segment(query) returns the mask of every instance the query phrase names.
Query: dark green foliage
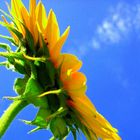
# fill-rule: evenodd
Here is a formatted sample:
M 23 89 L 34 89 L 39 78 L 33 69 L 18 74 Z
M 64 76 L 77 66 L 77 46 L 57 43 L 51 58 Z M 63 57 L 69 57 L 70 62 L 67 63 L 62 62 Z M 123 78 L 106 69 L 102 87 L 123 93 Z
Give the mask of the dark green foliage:
M 4 43 L 0 43 L 0 48 L 2 48 L 8 51 L 9 53 L 11 50 L 11 49 L 9 45 Z
M 38 107 L 45 107 L 43 108 L 48 107 L 48 103 L 47 102 L 46 97 L 41 98 L 37 97 L 42 93 L 43 93 L 43 90 L 39 83 L 34 79 L 32 78 L 33 77 L 29 78 L 28 82 L 27 82 L 25 90 L 23 96 L 24 94 L 24 97 L 28 99 L 28 102 L 33 104 Z
M 23 78 L 17 78 L 15 81 L 14 85 L 14 89 L 16 92 L 17 93 L 20 95 L 24 95 L 23 94 L 25 90 L 27 81 L 28 81 L 29 77 L 25 75 L 26 76 L 22 79 Z
M 66 123 L 63 118 L 57 117 L 53 119 L 52 120 L 50 124 L 50 128 L 55 138 L 59 138 L 61 140 L 66 136 L 68 135 L 68 129 L 66 125 Z

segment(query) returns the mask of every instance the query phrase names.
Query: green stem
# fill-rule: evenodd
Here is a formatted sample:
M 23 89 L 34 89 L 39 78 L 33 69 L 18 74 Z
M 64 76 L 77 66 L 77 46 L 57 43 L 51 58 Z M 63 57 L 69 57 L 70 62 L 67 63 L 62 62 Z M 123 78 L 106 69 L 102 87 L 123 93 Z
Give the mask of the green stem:
M 22 55 L 22 53 L 12 52 L 0 52 L 0 56 L 8 58 L 13 57 L 14 58 L 23 60 L 24 59 Z
M 62 89 L 60 89 L 56 90 L 48 91 L 38 96 L 38 97 L 42 97 L 50 94 L 58 94 L 62 92 Z
M 14 101 L 3 114 L 1 118 L 0 119 L 0 138 L 3 136 L 13 120 L 16 116 L 24 107 L 28 105 L 29 104 L 25 101 L 20 100 L 18 101 Z

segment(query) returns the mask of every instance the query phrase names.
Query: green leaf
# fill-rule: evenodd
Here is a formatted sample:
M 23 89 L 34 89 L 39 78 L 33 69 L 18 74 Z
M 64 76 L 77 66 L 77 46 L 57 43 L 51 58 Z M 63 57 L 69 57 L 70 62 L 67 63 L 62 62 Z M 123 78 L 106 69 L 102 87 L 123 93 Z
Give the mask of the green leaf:
M 37 126 L 37 127 L 29 132 L 29 134 L 37 131 L 41 129 L 46 129 L 48 126 L 49 122 L 46 121 L 46 119 L 51 113 L 51 111 L 49 109 L 45 108 L 39 108 L 39 110 L 37 114 L 35 119 L 33 121 L 21 120 L 23 122 L 28 125 L 33 125 Z
M 34 79 L 31 77 L 30 77 L 26 85 L 25 91 L 24 94 L 25 98 L 27 98 L 27 101 L 30 103 L 34 104 L 35 106 L 47 108 L 48 106 L 47 100 L 46 97 L 41 98 L 37 97 L 42 93 L 43 93 L 43 89 L 42 88 L 36 79 Z
M 12 56 L 8 55 L 8 60 L 9 64 L 12 64 L 11 66 L 13 67 L 14 65 L 14 70 L 22 74 L 27 74 L 27 72 L 25 68 L 27 68 L 24 66 L 26 66 L 24 61 L 20 59 L 15 58 L 15 55 L 17 58 L 18 54 L 17 56 L 16 54 Z M 11 65 L 7 65 L 9 66 Z
M 0 48 L 2 48 L 8 51 L 9 53 L 11 51 L 11 47 L 7 44 L 3 43 L 0 43 Z
M 13 87 L 17 94 L 18 93 L 19 95 L 23 95 L 23 94 L 25 90 L 27 81 L 28 81 L 29 77 L 25 75 L 26 76 L 22 79 L 23 78 L 18 78 L 15 80 L 14 87 Z
M 68 129 L 66 125 L 66 123 L 63 118 L 58 117 L 56 118 L 55 118 L 51 121 L 50 126 L 50 128 L 55 138 L 57 138 L 62 139 L 68 135 Z
M 47 128 L 49 122 L 46 121 L 46 119 L 51 113 L 51 111 L 49 109 L 45 108 L 40 108 L 37 114 L 35 119 L 34 120 L 33 122 L 32 120 L 32 124 L 40 127 L 41 128 Z

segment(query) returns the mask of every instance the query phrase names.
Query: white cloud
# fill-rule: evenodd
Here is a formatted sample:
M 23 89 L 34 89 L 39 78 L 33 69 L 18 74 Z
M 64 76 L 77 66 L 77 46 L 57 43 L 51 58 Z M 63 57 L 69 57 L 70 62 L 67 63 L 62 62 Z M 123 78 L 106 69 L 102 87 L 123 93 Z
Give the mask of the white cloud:
M 95 39 L 93 39 L 91 43 L 92 48 L 96 49 L 100 49 L 100 43 Z
M 98 44 L 98 46 L 105 46 L 100 44 L 111 44 L 118 43 L 121 41 L 126 40 L 124 39 L 130 36 L 128 35 L 132 32 L 130 31 L 138 31 L 140 28 L 140 4 L 132 5 L 130 5 L 126 3 L 119 3 L 116 7 L 112 7 L 108 10 L 110 11 L 108 15 L 103 21 L 97 28 L 94 36 L 92 39 L 92 40 L 96 40 L 96 44 Z M 91 47 L 96 49 L 95 45 L 92 41 L 91 45 L 93 46 Z
M 120 40 L 120 36 L 118 30 L 116 30 L 116 29 L 113 24 L 112 24 L 108 21 L 104 21 L 101 27 L 100 25 L 97 29 L 97 35 L 98 35 L 100 40 L 105 42 L 109 42 L 107 41 L 112 42 L 118 42 Z
M 121 42 L 130 37 L 130 36 L 132 32 L 137 33 L 137 35 L 135 35 L 140 37 L 140 4 L 133 4 L 133 5 L 123 2 L 121 2 L 116 5 L 117 6 L 111 7 L 110 6 L 109 11 L 106 15 L 108 16 L 103 19 L 103 20 L 96 28 L 94 33 L 93 34 L 93 38 L 92 38 L 86 42 L 86 41 L 83 40 L 73 44 L 80 47 L 74 48 L 76 47 L 70 49 L 69 51 L 75 54 L 79 57 L 82 58 L 93 49 L 95 50 L 99 50 L 103 47 L 105 46 L 109 46 L 111 44 L 116 44 Z

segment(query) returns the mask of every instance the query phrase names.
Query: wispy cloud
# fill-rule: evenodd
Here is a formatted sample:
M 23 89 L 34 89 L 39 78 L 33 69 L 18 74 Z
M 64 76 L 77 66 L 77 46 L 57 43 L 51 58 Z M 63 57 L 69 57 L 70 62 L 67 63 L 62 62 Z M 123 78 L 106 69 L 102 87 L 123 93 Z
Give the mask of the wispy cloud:
M 75 46 L 73 50 L 71 47 L 70 53 L 71 52 L 77 55 L 80 59 L 84 59 L 85 56 L 89 56 L 87 55 L 90 51 L 97 50 L 101 50 L 105 45 L 105 47 L 110 46 L 111 48 L 114 44 L 118 44 L 124 42 L 128 39 L 131 40 L 131 34 L 133 34 L 138 37 L 140 38 L 140 4 L 136 3 L 132 5 L 131 5 L 127 3 L 121 2 L 122 3 L 118 3 L 115 7 L 111 7 L 109 8 L 109 12 L 105 15 L 107 15 L 97 27 L 90 40 L 84 42 L 84 40 L 80 41 L 82 42 L 82 46 L 80 43 L 80 42 L 74 45 L 79 47 L 76 48 Z M 115 59 L 112 63 L 116 65 L 111 66 L 113 65 L 109 63 L 109 65 L 112 69 L 111 68 L 111 72 L 113 72 L 114 77 L 120 84 L 124 89 L 128 89 L 129 88 L 131 84 L 131 79 L 130 81 L 129 77 L 125 76 L 125 70 L 122 64 L 120 63 L 117 65 L 118 64 L 114 63 Z
M 110 7 L 106 17 L 103 20 L 96 28 L 95 32 L 93 33 L 93 37 L 91 37 L 91 39 L 86 42 L 82 42 L 82 45 L 78 44 L 77 43 L 78 47 L 73 49 L 71 48 L 70 52 L 74 53 L 75 54 L 81 58 L 83 58 L 87 53 L 91 51 L 91 49 L 98 50 L 100 50 L 103 46 L 107 46 L 119 43 L 130 37 L 130 36 L 132 32 L 137 33 L 137 36 L 140 36 L 140 4 L 133 4 L 133 5 L 123 2 L 121 2 L 116 5 L 117 6 L 111 7 Z
M 100 48 L 101 44 L 111 44 L 118 43 L 122 41 L 126 38 L 128 38 L 131 32 L 133 31 L 138 32 L 138 31 L 140 28 L 140 4 L 131 5 L 126 3 L 117 3 L 119 4 L 115 7 L 111 7 L 109 10 L 109 14 L 97 28 L 95 32 L 94 36 L 92 39 L 91 44 L 92 48 L 96 49 Z M 98 44 L 98 48 L 97 46 Z

